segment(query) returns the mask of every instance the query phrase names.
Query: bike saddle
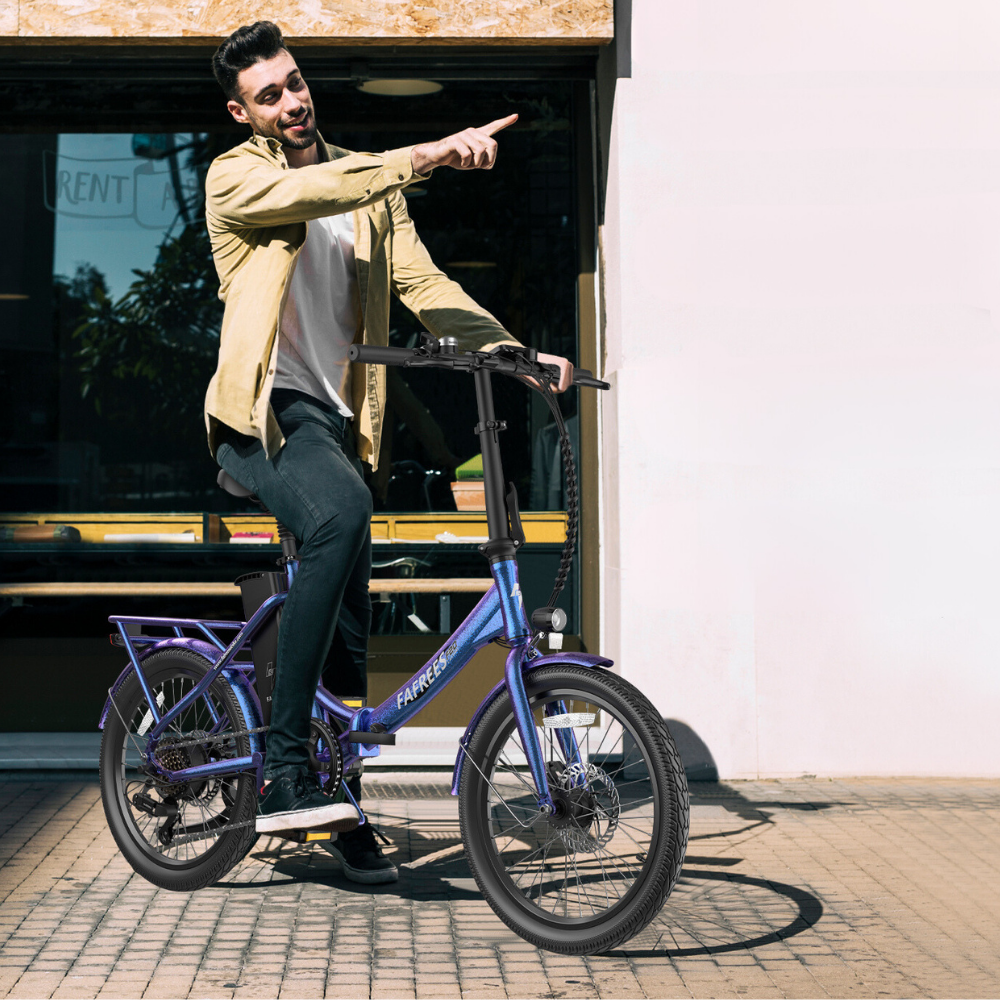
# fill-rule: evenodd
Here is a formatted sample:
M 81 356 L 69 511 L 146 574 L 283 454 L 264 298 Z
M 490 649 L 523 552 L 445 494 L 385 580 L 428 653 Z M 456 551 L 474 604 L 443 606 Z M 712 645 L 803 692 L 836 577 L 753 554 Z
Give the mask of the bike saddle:
M 236 497 L 242 498 L 249 497 L 253 495 L 252 491 L 246 488 L 231 476 L 224 469 L 220 469 L 217 479 L 217 484 L 228 493 Z

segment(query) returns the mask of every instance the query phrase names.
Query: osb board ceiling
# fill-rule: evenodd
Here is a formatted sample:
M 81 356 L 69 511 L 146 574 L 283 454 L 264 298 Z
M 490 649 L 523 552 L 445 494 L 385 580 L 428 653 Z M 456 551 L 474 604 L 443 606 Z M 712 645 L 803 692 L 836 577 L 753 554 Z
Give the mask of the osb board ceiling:
M 39 42 L 119 39 L 132 43 L 142 40 L 188 42 L 222 38 L 240 25 L 263 19 L 276 20 L 289 40 L 302 43 L 369 42 L 373 43 L 428 42 L 446 43 L 493 42 L 561 44 L 602 44 L 613 37 L 613 0 L 287 0 L 281 3 L 244 0 L 59 0 L 0 0 L 0 38 Z

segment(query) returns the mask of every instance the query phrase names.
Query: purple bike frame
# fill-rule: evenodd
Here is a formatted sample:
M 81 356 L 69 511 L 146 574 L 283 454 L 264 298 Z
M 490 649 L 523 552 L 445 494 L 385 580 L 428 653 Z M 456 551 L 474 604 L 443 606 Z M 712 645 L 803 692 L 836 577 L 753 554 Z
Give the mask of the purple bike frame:
M 493 584 L 474 609 L 423 668 L 381 705 L 354 711 L 320 685 L 315 696 L 314 709 L 336 719 L 344 766 L 379 753 L 379 741 L 354 743 L 350 733 L 394 734 L 440 693 L 484 645 L 503 636 L 509 648 L 504 676 L 522 746 L 537 792 L 539 809 L 548 813 L 553 807 L 543 753 L 522 677 L 527 666 L 542 660 L 531 642 L 531 628 L 524 608 L 515 553 L 524 540 L 516 505 L 509 507 L 497 434 L 507 426 L 495 418 L 490 370 L 516 374 L 519 370 L 513 360 L 475 354 L 466 367 L 474 375 L 479 421 L 475 428 L 482 448 L 485 503 L 490 540 L 479 548 L 489 558 Z M 251 755 L 165 772 L 154 760 L 156 743 L 176 717 L 203 695 L 221 674 L 244 701 L 248 719 L 260 720 L 260 706 L 247 698 L 249 666 L 237 665 L 235 659 L 286 599 L 287 591 L 268 598 L 246 623 L 112 616 L 131 661 L 110 691 L 101 727 L 127 674 L 134 670 L 153 718 L 144 756 L 147 766 L 159 769 L 172 784 L 212 774 L 233 773 L 253 768 L 262 776 L 263 743 L 251 743 Z M 177 645 L 189 647 L 214 664 L 177 704 L 161 714 L 142 666 L 144 659 L 154 650 Z M 351 359 L 377 364 L 413 363 L 415 354 L 399 349 L 353 345 Z M 145 624 L 172 628 L 174 637 L 162 640 L 128 636 L 128 624 Z M 458 752 L 455 789 L 469 735 L 485 709 L 485 701 L 473 718 Z M 579 753 L 571 730 L 558 735 L 568 761 Z M 609 665 L 611 661 L 577 655 L 575 662 L 590 666 Z M 459 356 L 452 351 L 441 354 L 441 366 L 454 367 Z M 297 562 L 291 558 L 285 563 L 289 587 L 293 583 Z M 218 637 L 217 631 L 235 630 L 236 634 L 227 644 Z M 205 699 L 216 726 L 222 725 L 209 698 Z M 183 629 L 199 631 L 200 638 L 186 637 Z M 434 360 L 424 351 L 423 361 Z
M 494 583 L 463 622 L 426 664 L 381 705 L 354 710 L 320 685 L 315 695 L 316 708 L 334 718 L 343 731 L 339 739 L 345 768 L 359 758 L 377 755 L 379 744 L 353 743 L 348 738 L 347 731 L 398 732 L 455 678 L 479 650 L 492 641 L 503 637 L 511 647 L 506 661 L 504 681 L 493 690 L 472 719 L 466 738 L 492 699 L 504 685 L 509 689 L 519 734 L 538 795 L 539 808 L 550 809 L 552 804 L 541 747 L 524 688 L 523 671 L 530 665 L 554 660 L 579 662 L 588 665 L 609 665 L 610 661 L 577 653 L 542 658 L 530 643 L 531 631 L 521 596 L 516 559 L 502 559 L 490 564 Z M 223 675 L 240 696 L 246 716 L 259 726 L 260 708 L 249 675 L 253 664 L 234 662 L 237 654 L 248 647 L 251 640 L 288 596 L 282 592 L 267 599 L 247 622 L 117 616 L 108 619 L 117 626 L 131 661 L 110 690 L 101 721 L 102 729 L 115 696 L 130 673 L 135 672 L 153 717 L 145 755 L 146 764 L 157 767 L 153 751 L 157 741 L 174 719 L 205 694 L 216 678 Z M 191 649 L 214 665 L 176 705 L 161 714 L 142 663 L 155 650 L 177 647 Z M 257 736 L 249 755 L 162 773 L 172 783 L 213 775 L 263 769 L 263 743 Z M 174 637 L 129 636 L 126 626 L 131 624 L 171 628 Z M 465 744 L 463 740 L 456 766 L 456 789 Z M 228 643 L 219 638 L 219 631 L 236 633 Z M 185 636 L 185 630 L 199 632 L 199 637 Z

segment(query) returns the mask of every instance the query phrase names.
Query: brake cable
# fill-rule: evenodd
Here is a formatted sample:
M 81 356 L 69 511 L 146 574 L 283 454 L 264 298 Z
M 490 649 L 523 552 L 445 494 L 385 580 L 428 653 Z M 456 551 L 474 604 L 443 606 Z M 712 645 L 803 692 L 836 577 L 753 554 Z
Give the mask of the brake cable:
M 544 374 L 535 367 L 534 356 L 530 360 L 516 351 L 514 357 L 506 359 L 522 369 L 504 372 L 542 394 L 551 412 L 559 434 L 561 459 L 566 496 L 566 535 L 554 584 L 547 606 L 554 609 L 567 581 L 575 554 L 579 523 L 579 485 L 571 440 L 561 411 L 550 384 L 551 372 Z M 428 334 L 419 347 L 412 349 L 413 358 L 408 362 L 415 367 L 422 367 L 420 360 L 439 364 L 443 359 L 434 347 L 435 338 Z M 494 364 L 486 364 L 487 357 L 473 352 L 471 359 L 462 367 L 473 372 L 482 366 L 498 370 Z M 452 356 L 450 367 L 457 367 L 458 357 Z M 352 352 L 360 352 L 360 345 L 352 348 Z M 533 641 L 537 642 L 543 633 L 539 632 Z M 353 354 L 351 360 L 362 360 Z M 398 349 L 388 348 L 392 352 Z
M 575 553 L 579 519 L 579 491 L 576 467 L 570 436 L 557 400 L 549 382 L 540 378 L 535 383 L 522 376 L 515 376 L 534 390 L 541 393 L 552 413 L 559 435 L 561 458 L 566 496 L 566 512 L 567 516 L 566 535 L 552 592 L 546 606 L 552 608 L 556 607 L 569 575 Z

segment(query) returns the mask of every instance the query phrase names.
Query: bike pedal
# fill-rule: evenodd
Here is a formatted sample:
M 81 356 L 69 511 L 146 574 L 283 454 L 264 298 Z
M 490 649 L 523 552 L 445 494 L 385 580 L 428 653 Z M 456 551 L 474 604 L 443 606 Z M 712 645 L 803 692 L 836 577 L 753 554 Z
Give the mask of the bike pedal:
M 335 838 L 336 834 L 332 831 L 327 829 L 311 829 L 307 830 L 294 830 L 276 831 L 269 834 L 269 836 L 273 836 L 303 844 L 328 841 Z
M 327 841 L 335 838 L 336 834 L 329 830 L 309 830 L 304 832 L 304 843 L 309 843 Z

